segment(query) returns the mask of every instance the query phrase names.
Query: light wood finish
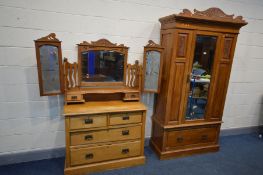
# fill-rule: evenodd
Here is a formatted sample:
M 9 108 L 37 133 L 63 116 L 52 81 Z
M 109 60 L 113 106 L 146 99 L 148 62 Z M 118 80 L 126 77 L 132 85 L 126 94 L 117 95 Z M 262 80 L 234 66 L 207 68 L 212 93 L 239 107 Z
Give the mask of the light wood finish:
M 156 109 L 153 118 L 153 127 L 151 139 L 151 145 L 161 159 L 207 152 L 211 151 L 215 151 L 219 149 L 218 140 L 228 85 L 238 33 L 241 27 L 247 24 L 240 16 L 228 15 L 218 8 L 211 8 L 204 11 L 194 10 L 194 14 L 185 8 L 181 13 L 168 16 L 158 19 L 161 23 L 161 44 L 164 49 L 164 53 L 162 77 L 160 92 L 157 98 Z M 196 39 L 199 35 L 206 36 L 212 36 L 217 38 L 209 88 L 206 108 L 202 119 L 188 120 L 185 119 L 190 86 L 189 76 L 192 72 L 192 68 L 194 59 Z
M 102 127 L 107 125 L 107 118 L 106 114 L 102 114 L 98 115 L 87 115 L 79 117 L 74 117 L 70 118 L 70 129 L 78 129 L 87 128 Z
M 89 173 L 108 169 L 132 166 L 145 163 L 144 148 L 145 120 L 146 116 L 146 108 L 142 103 L 138 102 L 108 101 L 94 101 L 92 102 L 86 102 L 82 104 L 65 105 L 64 108 L 66 135 L 66 149 L 65 174 Z
M 113 129 L 108 129 L 96 131 L 91 131 L 81 132 L 71 133 L 70 140 L 71 140 L 71 144 L 72 146 L 76 145 L 89 144 L 99 143 L 110 142 L 127 140 L 131 140 L 140 139 L 141 137 L 141 125 L 139 125 L 135 126 L 125 127 Z
M 107 145 L 94 147 L 90 147 L 78 149 L 71 149 L 71 164 L 72 166 L 90 163 L 100 162 L 102 161 L 111 160 L 129 157 L 132 157 L 140 155 L 141 144 L 139 140 L 135 142 L 129 142 L 118 144 Z
M 109 121 L 109 125 L 116 125 L 125 124 L 138 123 L 142 122 L 142 112 L 137 112 L 133 113 L 124 113 L 110 114 Z

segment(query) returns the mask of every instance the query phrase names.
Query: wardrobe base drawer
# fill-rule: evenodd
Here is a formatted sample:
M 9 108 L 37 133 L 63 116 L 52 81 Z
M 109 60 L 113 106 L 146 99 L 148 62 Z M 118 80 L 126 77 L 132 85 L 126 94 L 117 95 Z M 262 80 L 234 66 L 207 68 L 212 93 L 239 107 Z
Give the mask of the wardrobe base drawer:
M 219 129 L 216 125 L 215 127 L 211 127 L 193 128 L 189 129 L 185 128 L 186 129 L 175 130 L 167 131 L 166 149 L 173 148 L 182 147 L 186 148 L 187 147 L 192 147 L 196 145 L 204 145 L 212 143 L 216 143 L 217 140 L 218 130 Z
M 136 141 L 134 142 L 129 142 L 117 144 L 107 145 L 94 147 L 90 147 L 77 149 L 71 149 L 70 152 L 70 158 L 71 156 L 70 162 L 71 166 L 93 163 L 98 162 L 110 160 L 125 158 L 139 156 L 141 153 L 141 143 L 140 141 Z

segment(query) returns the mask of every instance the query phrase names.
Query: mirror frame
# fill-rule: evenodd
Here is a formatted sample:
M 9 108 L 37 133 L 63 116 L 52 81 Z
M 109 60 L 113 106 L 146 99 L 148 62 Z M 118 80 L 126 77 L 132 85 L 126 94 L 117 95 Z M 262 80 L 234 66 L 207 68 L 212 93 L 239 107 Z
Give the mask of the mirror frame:
M 143 92 L 158 93 L 160 92 L 161 81 L 162 77 L 163 58 L 163 53 L 164 47 L 163 47 L 160 45 L 155 43 L 154 41 L 150 40 L 149 40 L 147 45 L 145 46 L 144 47 L 143 65 L 143 69 L 142 82 L 142 90 Z M 145 89 L 144 84 L 145 80 L 146 64 L 146 53 L 149 51 L 156 51 L 160 53 L 160 66 L 158 80 L 158 85 L 157 90 L 147 89 Z
M 50 33 L 50 34 L 44 37 L 34 40 L 35 44 L 36 55 L 38 72 L 39 88 L 40 92 L 40 96 L 50 96 L 54 95 L 63 94 L 64 92 L 63 74 L 62 63 L 62 55 L 61 46 L 61 42 L 60 40 L 56 38 L 56 34 L 54 33 Z M 56 93 L 48 93 L 44 92 L 43 87 L 43 83 L 42 69 L 41 71 L 42 66 L 40 60 L 40 47 L 42 46 L 45 45 L 54 46 L 58 48 L 58 54 L 59 72 L 59 78 L 60 88 L 60 92 Z
M 106 39 L 100 39 L 100 40 L 88 42 L 86 41 L 81 42 L 83 43 L 77 44 L 78 48 L 78 65 L 79 63 L 78 70 L 78 81 L 80 86 L 83 87 L 88 87 L 107 86 L 125 86 L 126 82 L 126 71 L 127 65 L 128 49 L 130 49 L 122 44 L 119 44 L 119 45 L 115 43 L 115 44 Z M 108 51 L 115 51 L 124 55 L 124 66 L 123 81 L 117 82 L 86 82 L 82 81 L 81 77 L 82 73 L 82 52 L 89 51 L 91 50 L 94 50 L 99 51 L 97 50 Z

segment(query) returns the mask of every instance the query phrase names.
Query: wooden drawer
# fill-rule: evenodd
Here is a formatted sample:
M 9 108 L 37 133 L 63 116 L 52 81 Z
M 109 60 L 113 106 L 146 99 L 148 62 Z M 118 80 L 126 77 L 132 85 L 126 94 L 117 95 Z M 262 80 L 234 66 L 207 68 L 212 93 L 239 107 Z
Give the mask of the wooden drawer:
M 98 115 L 91 115 L 76 117 L 71 117 L 70 120 L 70 129 L 77 129 L 90 128 L 101 127 L 105 127 L 107 124 L 107 118 L 106 114 L 100 114 Z
M 128 140 L 137 139 L 141 138 L 141 126 L 134 126 L 130 127 L 126 127 L 114 129 L 102 130 L 98 131 L 94 131 L 82 132 L 72 133 L 70 138 L 72 146 L 86 144 L 97 143 L 113 141 L 119 141 Z
M 66 95 L 66 100 L 69 101 L 78 101 L 82 100 L 82 95 L 80 94 L 70 94 Z
M 130 142 L 118 144 L 109 145 L 94 147 L 85 148 L 77 149 L 71 149 L 70 151 L 71 161 L 71 166 L 98 162 L 109 160 L 124 158 L 136 156 L 140 155 L 141 151 L 141 144 L 140 140 L 135 142 Z
M 122 113 L 114 114 L 110 114 L 109 124 L 112 125 L 126 124 L 135 123 L 140 123 L 142 120 L 142 112 L 134 112 L 132 113 Z
M 182 130 L 170 131 L 167 132 L 167 142 L 166 147 L 172 147 L 189 146 L 199 144 L 203 144 L 216 142 L 218 127 L 208 127 L 206 128 L 187 129 Z

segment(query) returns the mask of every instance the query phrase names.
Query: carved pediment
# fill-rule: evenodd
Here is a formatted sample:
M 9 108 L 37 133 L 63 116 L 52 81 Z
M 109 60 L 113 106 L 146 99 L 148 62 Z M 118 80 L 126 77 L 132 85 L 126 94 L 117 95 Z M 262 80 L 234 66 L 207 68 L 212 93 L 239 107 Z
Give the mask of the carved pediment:
M 113 43 L 106 39 L 100 39 L 96 41 L 91 41 L 90 43 L 86 41 L 84 41 L 78 45 L 86 45 L 95 46 L 110 47 L 127 47 L 123 45 L 125 44 L 120 44 L 118 45 L 117 43 Z
M 59 39 L 56 38 L 56 34 L 54 33 L 50 33 L 50 34 L 44 37 L 38 39 L 35 41 L 50 41 L 55 42 L 53 41 L 57 42 L 60 42 Z
M 147 45 L 144 47 L 151 47 L 160 48 L 164 48 L 162 46 L 158 44 L 151 40 L 149 40 Z
M 187 9 L 183 9 L 183 11 L 177 15 L 178 14 L 168 16 L 160 19 L 161 22 L 167 23 L 175 20 L 176 19 L 180 19 L 186 17 L 185 19 L 191 20 L 189 19 L 198 20 L 205 20 L 221 22 L 227 22 L 241 24 L 247 24 L 245 20 L 244 21 L 242 16 L 236 16 L 235 18 L 234 14 L 229 15 L 225 13 L 220 9 L 215 7 L 213 7 L 206 10 L 202 11 L 201 11 L 194 9 L 194 12 L 191 12 L 191 11 Z

